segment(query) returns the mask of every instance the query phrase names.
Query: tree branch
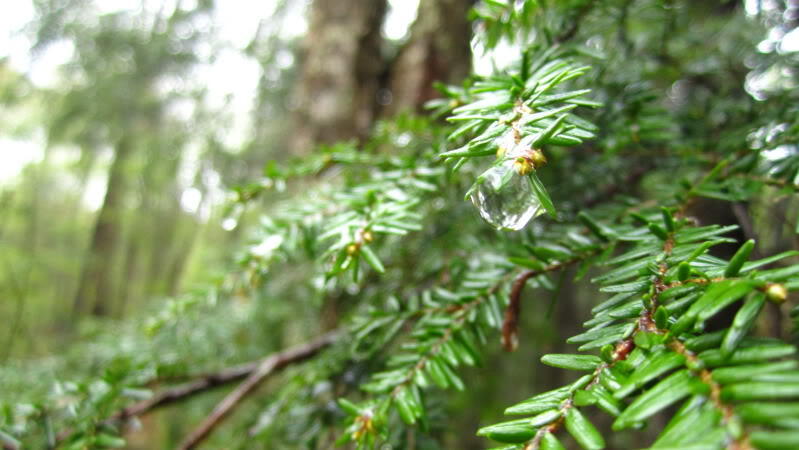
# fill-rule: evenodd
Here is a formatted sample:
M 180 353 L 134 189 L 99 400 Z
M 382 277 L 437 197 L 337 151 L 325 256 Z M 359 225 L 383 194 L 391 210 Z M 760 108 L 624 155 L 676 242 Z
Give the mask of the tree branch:
M 339 331 L 334 331 L 324 335 L 316 340 L 272 355 L 259 362 L 249 373 L 246 379 L 233 391 L 224 398 L 201 424 L 185 438 L 183 442 L 178 448 L 182 450 L 193 449 L 211 434 L 214 429 L 218 426 L 247 395 L 254 391 L 265 378 L 277 371 L 293 363 L 299 362 L 311 357 L 327 346 L 334 342 Z
M 502 330 L 502 344 L 504 349 L 509 352 L 514 351 L 518 345 L 518 320 L 520 312 L 520 300 L 521 292 L 528 279 L 544 272 L 537 270 L 527 270 L 518 275 L 512 285 L 509 304 L 506 310 Z
M 559 270 L 578 262 L 596 253 L 597 250 L 578 255 L 568 260 L 552 264 L 541 269 L 535 269 L 527 270 L 519 274 L 514 281 L 509 296 L 509 303 L 505 313 L 502 329 L 502 344 L 504 349 L 509 352 L 515 351 L 518 345 L 518 323 L 521 305 L 521 294 L 526 282 L 531 278 L 546 273 Z
M 271 368 L 270 372 L 262 375 L 262 379 L 274 372 L 289 365 L 303 361 L 311 357 L 332 343 L 337 335 L 337 331 L 333 331 L 313 341 L 275 353 L 261 360 L 226 368 L 219 371 L 198 376 L 195 380 L 164 390 L 147 399 L 143 400 L 120 410 L 103 422 L 107 424 L 119 424 L 123 425 L 131 418 L 144 415 L 155 409 L 181 401 L 192 396 L 255 374 L 259 368 L 269 364 Z M 61 442 L 69 437 L 73 430 L 63 430 L 57 437 L 57 442 Z
M 146 414 L 154 409 L 180 401 L 187 397 L 242 379 L 254 371 L 260 362 L 255 361 L 223 369 L 217 372 L 201 375 L 196 379 L 160 392 L 149 398 L 129 406 L 119 411 L 112 416 L 108 421 L 125 421 L 130 418 Z

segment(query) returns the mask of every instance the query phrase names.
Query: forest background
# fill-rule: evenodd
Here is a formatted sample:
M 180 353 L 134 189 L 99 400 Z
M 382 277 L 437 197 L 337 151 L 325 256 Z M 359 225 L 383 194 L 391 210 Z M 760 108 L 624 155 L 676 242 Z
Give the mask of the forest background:
M 16 436 L 32 433 L 51 445 L 88 426 L 93 436 L 125 396 L 147 398 L 147 391 L 246 363 L 349 324 L 382 289 L 374 277 L 385 268 L 369 255 L 360 279 L 332 282 L 337 270 L 319 271 L 309 229 L 297 227 L 290 238 L 280 234 L 291 220 L 323 214 L 325 207 L 306 198 L 343 178 L 352 186 L 367 182 L 340 166 L 363 164 L 391 181 L 392 156 L 447 152 L 445 114 L 451 110 L 463 81 L 518 65 L 522 48 L 489 13 L 493 4 L 534 3 L 461 0 L 390 0 L 219 2 L 211 0 L 159 2 L 62 0 L 15 2 L 0 18 L 0 261 L 0 374 L 3 445 L 15 449 Z M 685 148 L 706 146 L 715 139 L 725 148 L 746 143 L 772 161 L 796 159 L 795 126 L 764 118 L 753 104 L 776 101 L 781 115 L 794 114 L 787 104 L 793 91 L 799 44 L 799 4 L 791 1 L 719 1 L 700 5 L 685 1 L 577 1 L 547 2 L 557 14 L 544 17 L 558 45 L 574 40 L 597 60 L 606 49 L 615 68 L 627 57 L 641 64 L 623 70 L 601 69 L 592 76 L 608 112 L 592 118 L 601 127 L 591 170 L 564 163 L 544 181 L 555 187 L 560 177 L 578 173 L 552 195 L 576 213 L 619 195 L 655 197 L 675 166 L 652 167 L 652 158 L 675 141 L 676 157 L 703 159 Z M 570 282 L 578 268 L 536 285 L 540 306 L 519 318 L 520 348 L 506 354 L 496 339 L 486 346 L 483 365 L 462 370 L 466 393 L 444 393 L 427 400 L 432 429 L 403 431 L 397 448 L 484 448 L 487 442 L 474 431 L 499 420 L 504 407 L 562 382 L 562 371 L 531 364 L 543 354 L 568 350 L 565 339 L 578 333 L 595 303 L 589 277 Z M 230 426 L 214 431 L 208 447 L 247 448 L 253 441 L 264 448 L 328 448 L 341 434 L 342 411 L 334 399 L 351 391 L 378 367 L 380 356 L 365 350 L 362 360 L 330 356 L 329 367 L 301 367 L 266 386 L 260 399 L 243 405 Z M 431 276 L 449 258 L 470 261 L 468 250 L 495 240 L 509 247 L 512 239 L 490 228 L 462 197 L 475 177 L 445 179 L 452 192 L 429 201 L 437 224 L 423 242 L 391 254 L 396 264 L 387 287 L 400 293 L 404 279 L 426 286 L 447 275 Z M 763 182 L 770 191 L 749 197 L 736 192 L 695 205 L 693 212 L 703 224 L 737 225 L 737 242 L 758 238 L 754 256 L 764 257 L 797 248 L 795 187 Z M 128 448 L 172 448 L 185 438 L 231 388 L 224 386 L 146 414 L 124 434 Z M 771 304 L 759 327 L 789 339 L 793 332 L 787 309 Z M 93 391 L 98 376 L 121 391 L 105 397 Z M 69 428 L 48 429 L 50 417 L 81 418 Z M 621 436 L 620 447 L 651 436 L 645 430 L 635 437 Z M 435 214 L 455 203 L 452 222 Z M 738 247 L 730 245 L 716 256 L 731 258 Z M 354 204 L 354 195 L 326 201 Z M 373 238 L 361 233 L 355 251 Z M 289 251 L 311 257 L 297 262 Z M 414 178 L 420 192 L 431 189 Z

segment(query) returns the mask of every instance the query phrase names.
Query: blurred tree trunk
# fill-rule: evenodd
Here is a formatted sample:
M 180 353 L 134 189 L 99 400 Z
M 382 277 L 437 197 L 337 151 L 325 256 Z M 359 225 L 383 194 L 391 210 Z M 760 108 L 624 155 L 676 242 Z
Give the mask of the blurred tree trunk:
M 471 24 L 466 15 L 476 0 L 421 0 L 417 17 L 411 29 L 410 38 L 400 51 L 391 69 L 389 80 L 389 87 L 391 94 L 391 102 L 384 111 L 389 115 L 404 111 L 419 112 L 426 101 L 439 96 L 432 84 L 437 81 L 447 83 L 459 83 L 470 73 L 472 56 L 470 44 L 472 32 Z
M 315 0 L 311 6 L 309 29 L 303 45 L 302 71 L 294 95 L 295 107 L 293 134 L 289 140 L 293 155 L 309 154 L 314 146 L 355 138 L 360 139 L 367 135 L 376 112 L 376 95 L 380 85 L 380 76 L 385 70 L 385 62 L 382 56 L 380 32 L 386 9 L 386 0 Z
M 467 76 L 471 67 L 471 25 L 466 15 L 475 0 L 421 0 L 416 20 L 411 29 L 411 35 L 392 62 L 383 57 L 381 29 L 387 8 L 387 0 L 351 0 L 341 1 L 315 0 L 311 6 L 309 30 L 304 40 L 301 75 L 294 91 L 295 110 L 291 135 L 289 141 L 293 155 L 307 155 L 317 145 L 352 139 L 360 140 L 367 137 L 378 114 L 388 115 L 402 111 L 420 112 L 423 103 L 437 95 L 431 85 L 433 81 L 457 83 Z M 322 313 L 323 328 L 330 329 L 337 324 L 342 300 L 332 297 L 326 300 Z M 383 90 L 391 90 L 390 101 L 381 111 L 381 101 L 387 104 Z
M 125 254 L 122 269 L 125 279 L 125 283 L 119 283 L 117 287 L 117 303 L 115 307 L 117 317 L 124 317 L 127 311 L 130 299 L 136 299 L 140 297 L 142 293 L 142 276 L 143 270 L 142 255 L 147 249 L 144 244 L 147 240 L 146 234 L 142 229 L 143 227 L 141 221 L 136 219 L 133 214 L 129 211 L 126 215 L 129 225 L 126 235 Z
M 89 249 L 85 255 L 73 308 L 73 314 L 76 316 L 87 311 L 96 316 L 103 316 L 110 313 L 111 302 L 114 296 L 114 279 L 113 270 L 115 257 L 121 240 L 121 223 L 124 207 L 124 196 L 129 177 L 127 166 L 133 152 L 132 143 L 129 136 L 123 135 L 117 143 L 108 179 L 106 193 L 92 233 Z
M 195 219 L 191 214 L 182 213 L 179 219 L 180 232 L 173 246 L 167 270 L 167 283 L 164 288 L 166 295 L 173 296 L 177 295 L 180 291 L 180 287 L 186 270 L 187 263 L 200 233 L 200 224 L 196 223 Z

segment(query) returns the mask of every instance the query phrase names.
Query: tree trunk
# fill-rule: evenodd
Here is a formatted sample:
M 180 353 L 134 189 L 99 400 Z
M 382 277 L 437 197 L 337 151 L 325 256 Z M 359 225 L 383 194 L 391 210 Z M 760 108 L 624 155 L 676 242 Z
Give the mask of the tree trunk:
M 96 316 L 104 316 L 110 313 L 114 292 L 114 262 L 121 237 L 121 221 L 124 208 L 124 195 L 128 182 L 127 164 L 133 152 L 130 137 L 124 136 L 118 141 L 109 175 L 105 197 L 94 227 L 89 248 L 84 261 L 73 309 L 73 314 L 77 316 L 86 311 Z
M 466 17 L 475 0 L 421 0 L 417 18 L 411 29 L 410 40 L 403 46 L 392 67 L 389 84 L 391 95 L 391 102 L 386 108 L 385 113 L 392 114 L 405 111 L 420 112 L 425 102 L 438 96 L 432 84 L 436 81 L 447 83 L 459 83 L 470 73 L 472 56 L 470 43 L 473 28 Z
M 309 30 L 305 38 L 303 68 L 294 95 L 295 107 L 293 134 L 289 139 L 292 153 L 296 155 L 308 154 L 314 146 L 352 139 L 363 139 L 368 133 L 376 112 L 376 95 L 380 85 L 380 75 L 385 71 L 385 62 L 381 54 L 380 31 L 386 9 L 386 0 L 315 0 L 311 6 Z
M 475 0 L 421 0 L 416 22 L 412 25 L 410 38 L 391 65 L 381 54 L 383 44 L 380 32 L 387 6 L 386 0 L 344 0 L 340 1 L 316 0 L 311 5 L 309 31 L 305 38 L 303 64 L 299 81 L 294 91 L 295 111 L 293 121 L 293 135 L 289 138 L 292 154 L 306 155 L 317 145 L 352 139 L 360 140 L 367 137 L 378 113 L 389 114 L 406 110 L 419 111 L 426 101 L 436 96 L 432 81 L 457 83 L 467 76 L 471 67 L 471 26 L 466 15 Z M 335 298 L 328 298 L 323 307 L 321 324 L 326 330 L 335 327 L 339 318 L 341 306 Z M 381 103 L 385 103 L 386 96 L 380 91 L 388 88 L 392 90 L 391 101 L 381 112 Z

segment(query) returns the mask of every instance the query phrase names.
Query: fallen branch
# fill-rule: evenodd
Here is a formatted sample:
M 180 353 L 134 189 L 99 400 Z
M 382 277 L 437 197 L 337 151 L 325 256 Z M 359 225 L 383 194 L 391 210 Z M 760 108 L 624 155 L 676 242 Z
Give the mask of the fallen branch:
M 334 341 L 338 333 L 333 331 L 311 342 L 272 355 L 259 362 L 248 374 L 247 378 L 233 391 L 224 398 L 201 424 L 187 436 L 178 448 L 182 450 L 192 449 L 208 437 L 211 433 L 232 411 L 247 395 L 256 389 L 263 380 L 276 371 L 296 362 L 302 361 L 314 355 Z

